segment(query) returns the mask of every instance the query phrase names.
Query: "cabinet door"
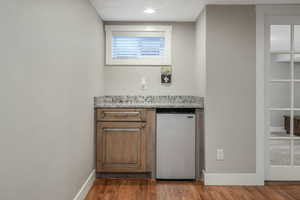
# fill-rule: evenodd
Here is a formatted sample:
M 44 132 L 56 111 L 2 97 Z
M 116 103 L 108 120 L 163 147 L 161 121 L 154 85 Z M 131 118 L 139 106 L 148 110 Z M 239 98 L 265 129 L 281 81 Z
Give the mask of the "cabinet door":
M 145 134 L 145 123 L 125 122 L 103 122 L 97 124 L 97 172 L 145 172 Z

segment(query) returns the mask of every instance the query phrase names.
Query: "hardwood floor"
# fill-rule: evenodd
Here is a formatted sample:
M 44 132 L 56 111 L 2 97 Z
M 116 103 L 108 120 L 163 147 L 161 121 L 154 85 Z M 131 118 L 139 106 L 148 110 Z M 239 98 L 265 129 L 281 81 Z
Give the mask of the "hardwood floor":
M 97 179 L 85 200 L 300 200 L 300 183 L 271 183 L 267 182 L 265 186 L 204 186 L 200 183 L 185 181 L 152 181 L 148 179 Z

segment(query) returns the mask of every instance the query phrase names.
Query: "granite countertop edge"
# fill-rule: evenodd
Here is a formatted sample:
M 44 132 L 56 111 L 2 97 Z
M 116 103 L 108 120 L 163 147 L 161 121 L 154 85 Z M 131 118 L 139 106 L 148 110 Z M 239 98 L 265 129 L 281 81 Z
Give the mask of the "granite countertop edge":
M 95 97 L 94 100 L 95 100 L 94 105 L 95 108 L 204 108 L 204 99 L 203 97 L 193 96 L 186 96 L 182 95 L 174 96 L 136 96 L 132 95 L 134 96 L 105 96 Z
M 168 105 L 160 104 L 156 104 L 158 105 L 152 104 L 148 105 L 134 104 L 97 104 L 96 103 L 95 108 L 204 108 L 204 106 L 203 105 L 195 104 L 166 104 Z

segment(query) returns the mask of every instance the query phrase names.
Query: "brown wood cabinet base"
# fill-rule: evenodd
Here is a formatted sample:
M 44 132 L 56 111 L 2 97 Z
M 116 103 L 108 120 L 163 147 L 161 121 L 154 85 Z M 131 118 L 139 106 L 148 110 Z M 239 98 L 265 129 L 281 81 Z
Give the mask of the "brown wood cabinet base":
M 97 139 L 96 160 L 96 171 L 103 173 L 144 173 L 152 170 L 152 146 L 155 127 L 155 109 L 96 109 L 96 135 Z

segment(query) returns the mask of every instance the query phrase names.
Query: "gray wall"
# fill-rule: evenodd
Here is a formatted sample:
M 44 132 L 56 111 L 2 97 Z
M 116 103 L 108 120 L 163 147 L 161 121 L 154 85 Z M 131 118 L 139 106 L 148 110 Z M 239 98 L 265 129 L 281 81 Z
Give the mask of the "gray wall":
M 255 56 L 256 48 L 256 24 L 255 6 L 251 6 L 245 5 L 241 6 L 235 5 L 209 5 L 206 9 L 206 77 L 205 116 L 206 127 L 205 128 L 205 150 L 206 172 L 211 173 L 253 173 L 256 171 L 255 144 L 255 98 L 255 72 L 256 60 Z M 216 161 L 216 151 L 219 147 L 224 149 L 225 157 L 225 161 Z
M 206 81 L 206 10 L 204 9 L 200 14 L 197 20 L 196 20 L 195 45 L 196 43 L 195 52 L 195 64 L 196 74 L 198 78 L 196 79 L 196 83 L 197 89 L 201 95 L 201 96 L 205 97 Z M 204 127 L 202 127 L 203 131 L 198 133 L 200 133 L 199 141 L 200 151 L 200 157 L 199 161 L 200 161 L 199 167 L 200 165 L 201 174 L 203 173 L 202 172 L 205 167 L 205 140 Z M 202 126 L 206 125 L 203 121 Z M 203 114 L 202 120 L 204 121 L 204 116 Z
M 1 0 L 0 5 L 0 22 L 1 26 L 0 49 L 0 103 L 0 199 L 7 200 L 15 200 L 19 199 L 30 200 L 72 200 L 94 167 L 93 100 L 93 96 L 102 94 L 103 41 L 102 24 L 88 0 L 45 0 L 41 1 L 33 0 L 22 1 L 12 0 Z
M 195 45 L 196 43 L 195 52 L 195 61 L 196 77 L 197 75 L 196 82 L 197 90 L 198 90 L 201 96 L 205 96 L 206 82 L 206 10 L 204 9 L 200 14 L 197 20 L 196 19 L 195 38 Z
M 105 66 L 105 95 L 138 95 L 136 94 L 144 95 L 201 95 L 202 97 L 201 91 L 197 89 L 196 81 L 199 76 L 196 74 L 195 63 L 195 22 L 188 22 L 186 23 L 145 23 L 143 24 L 166 25 L 172 25 L 173 29 L 172 36 L 172 56 L 173 80 L 171 86 L 166 87 L 160 84 L 160 74 L 161 70 L 160 66 Z M 146 77 L 148 89 L 142 92 L 140 83 L 142 77 Z M 105 22 L 105 24 L 142 24 L 140 23 L 131 23 L 109 22 Z

